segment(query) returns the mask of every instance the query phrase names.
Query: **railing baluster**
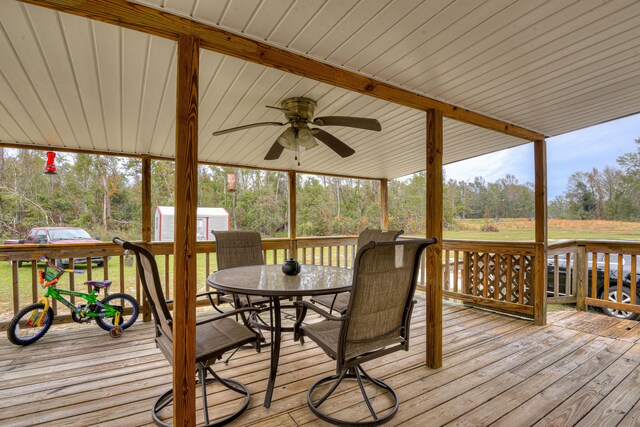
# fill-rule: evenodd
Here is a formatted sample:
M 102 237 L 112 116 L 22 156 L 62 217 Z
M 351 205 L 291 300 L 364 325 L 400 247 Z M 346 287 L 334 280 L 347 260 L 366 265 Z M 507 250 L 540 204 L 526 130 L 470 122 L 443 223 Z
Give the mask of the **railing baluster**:
M 572 275 L 571 273 L 574 269 L 571 268 L 571 253 L 567 252 L 565 256 L 566 274 L 565 291 L 565 295 L 570 296 L 574 295 L 573 290 L 573 286 Z
M 320 247 L 320 265 L 324 265 L 324 247 Z
M 610 275 L 610 254 L 605 252 L 604 257 L 604 284 L 603 299 L 604 301 L 608 301 L 609 297 Z
M 592 270 L 591 279 L 592 291 L 590 297 L 593 298 L 597 298 L 597 254 L 596 252 L 592 252 Z
M 636 296 L 637 278 L 637 274 L 636 255 L 631 255 L 631 262 L 630 285 L 630 304 L 636 304 Z
M 524 301 L 524 255 L 519 255 L 519 280 L 518 299 L 518 303 L 523 305 Z
M 36 261 L 35 259 L 31 261 L 31 265 L 32 287 L 32 302 L 37 302 L 38 298 L 38 282 L 37 263 L 37 259 Z
M 493 298 L 496 300 L 500 300 L 500 291 L 499 287 L 500 283 L 500 256 L 497 252 L 494 256 L 494 265 L 493 269 L 494 285 L 494 291 Z
M 449 250 L 445 250 L 445 262 L 444 277 L 443 284 L 445 289 L 448 290 L 450 289 L 450 255 Z
M 345 245 L 344 248 L 344 267 L 347 268 L 348 266 L 348 247 L 349 246 Z
M 621 304 L 622 300 L 623 280 L 624 276 L 623 269 L 623 254 L 618 254 L 617 276 L 617 284 L 616 301 Z
M 331 266 L 332 266 L 332 247 L 330 246 L 329 245 L 327 249 L 328 253 L 328 265 Z
M 169 259 L 170 255 L 166 253 L 165 258 L 165 290 L 166 298 L 170 300 L 170 266 Z
M 455 249 L 454 254 L 454 273 L 453 278 L 454 292 L 459 292 L 459 251 Z
M 553 285 L 554 292 L 553 296 L 558 298 L 559 294 L 559 260 L 558 255 L 554 255 L 554 287 Z
M 90 263 L 88 263 L 86 273 L 87 271 L 87 281 L 91 281 L 92 279 L 92 264 Z M 87 292 L 91 293 L 91 286 L 87 286 Z
M 301 248 L 302 252 L 302 263 L 304 264 L 308 263 L 306 261 L 306 258 L 307 248 Z
M 489 254 L 488 252 L 484 252 L 483 257 L 483 287 L 482 296 L 485 298 L 489 297 L 488 296 L 489 272 Z
M 119 270 L 120 288 L 120 292 L 122 293 L 126 293 L 125 286 L 125 262 L 124 255 L 120 255 L 119 258 Z
M 506 290 L 506 294 L 505 301 L 509 302 L 513 302 L 513 256 L 508 254 L 507 259 L 506 284 L 507 289 Z
M 69 290 L 71 291 L 75 291 L 75 274 L 71 272 L 68 276 L 69 284 Z M 69 259 L 69 261 L 68 268 L 72 270 L 74 269 L 74 259 L 73 257 Z M 71 303 L 75 304 L 76 301 L 75 296 L 72 295 L 70 299 Z M 90 257 L 86 259 L 90 260 Z
M 13 304 L 13 308 L 14 316 L 20 309 L 19 286 L 18 267 L 18 262 L 17 260 L 11 261 L 12 279 Z
M 141 287 L 140 276 L 137 264 L 136 262 L 135 267 L 135 278 L 136 294 L 136 298 L 138 302 L 142 302 L 141 298 L 145 298 L 145 297 L 141 295 Z M 168 294 L 168 292 L 166 292 L 165 298 L 168 299 L 170 298 Z
M 108 257 L 103 257 L 103 270 L 104 280 L 108 280 L 109 276 L 109 270 Z M 109 294 L 107 286 L 106 288 L 105 286 L 104 291 L 105 296 Z M 90 258 L 87 263 L 90 264 Z
M 340 251 L 341 247 L 339 246 L 337 246 L 336 249 L 336 266 L 339 267 L 340 267 L 340 260 L 341 262 Z
M 210 271 L 210 252 L 206 252 L 205 255 L 205 273 L 207 277 L 211 274 Z

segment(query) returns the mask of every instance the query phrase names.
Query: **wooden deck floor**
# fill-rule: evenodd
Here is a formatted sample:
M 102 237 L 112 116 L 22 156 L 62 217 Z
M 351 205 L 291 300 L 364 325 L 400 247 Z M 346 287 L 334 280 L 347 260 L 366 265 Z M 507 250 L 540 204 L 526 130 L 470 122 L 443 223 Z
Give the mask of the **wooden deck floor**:
M 444 368 L 433 370 L 424 367 L 425 317 L 423 300 L 415 310 L 411 349 L 366 364 L 370 374 L 382 378 L 395 388 L 401 401 L 399 413 L 388 425 L 496 425 L 500 426 L 559 425 L 627 426 L 640 425 L 640 327 L 638 322 L 617 320 L 596 314 L 569 311 L 549 313 L 550 326 L 534 327 L 528 322 L 452 304 L 444 305 Z M 111 339 L 94 325 L 67 331 L 54 327 L 41 342 L 24 349 L 13 346 L 4 338 L 0 338 L 0 425 L 93 425 L 130 426 L 151 424 L 150 408 L 156 397 L 170 386 L 170 367 L 153 344 L 151 325 L 139 323 L 118 340 Z M 233 359 L 229 366 L 218 365 L 217 372 L 246 383 L 252 393 L 251 408 L 233 425 L 279 426 L 322 425 L 306 407 L 306 390 L 317 379 L 332 372 L 334 364 L 311 342 L 302 346 L 285 337 L 274 400 L 270 409 L 262 408 L 269 361 L 268 350 L 260 354 L 246 350 Z M 357 394 L 349 393 L 324 409 L 357 418 L 365 408 L 352 405 Z

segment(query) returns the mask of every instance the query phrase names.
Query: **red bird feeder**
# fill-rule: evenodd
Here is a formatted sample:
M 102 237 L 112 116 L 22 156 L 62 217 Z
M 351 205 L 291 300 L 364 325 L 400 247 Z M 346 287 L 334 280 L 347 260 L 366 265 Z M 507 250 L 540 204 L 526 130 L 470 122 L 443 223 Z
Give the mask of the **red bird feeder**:
M 44 173 L 47 174 L 57 174 L 56 169 L 57 169 L 54 162 L 55 162 L 56 153 L 51 151 L 46 153 L 47 157 L 47 160 L 45 169 Z

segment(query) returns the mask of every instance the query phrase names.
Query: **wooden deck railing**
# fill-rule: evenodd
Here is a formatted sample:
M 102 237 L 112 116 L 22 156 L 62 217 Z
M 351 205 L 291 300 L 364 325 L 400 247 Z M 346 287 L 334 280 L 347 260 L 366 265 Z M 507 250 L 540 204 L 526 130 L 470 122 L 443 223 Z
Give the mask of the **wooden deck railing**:
M 85 274 L 66 273 L 57 285 L 62 289 L 81 290 L 82 283 L 88 280 L 104 280 L 111 279 L 114 283 L 106 292 L 125 292 L 135 296 L 138 301 L 142 303 L 142 296 L 139 275 L 132 256 L 124 253 L 120 247 L 112 243 L 96 243 L 48 245 L 0 245 L 0 272 L 7 268 L 11 274 L 0 273 L 0 329 L 4 329 L 14 314 L 23 306 L 36 301 L 43 293 L 38 281 L 37 271 L 43 267 L 39 260 L 45 255 L 53 262 L 64 260 L 71 269 L 75 268 L 74 259 L 93 258 L 93 263 L 82 264 L 79 268 L 85 270 Z M 341 236 L 335 237 L 284 239 L 263 239 L 263 251 L 265 262 L 271 264 L 281 263 L 292 254 L 304 263 L 351 267 L 355 253 L 357 236 Z M 145 245 L 155 256 L 163 283 L 166 297 L 172 298 L 174 286 L 173 269 L 173 242 L 152 242 Z M 203 291 L 206 287 L 206 277 L 217 269 L 215 255 L 215 242 L 197 242 L 199 287 Z M 52 307 L 56 315 L 56 322 L 70 321 L 70 315 L 58 313 L 58 306 L 54 300 Z M 143 306 L 144 318 L 149 318 L 148 310 Z M 19 263 L 28 265 L 19 267 Z M 75 297 L 70 300 L 75 304 Z
M 457 240 L 446 240 L 442 243 L 445 262 L 443 268 L 443 296 L 468 303 L 530 318 L 534 316 L 534 292 L 538 291 L 535 286 L 535 262 L 536 244 L 519 242 L 477 242 Z
M 590 306 L 640 313 L 638 290 L 639 269 L 637 263 L 640 252 L 640 242 L 575 240 L 561 242 L 549 246 L 549 302 L 575 302 L 578 309 L 583 310 Z
M 443 293 L 445 297 L 529 318 L 534 314 L 534 292 L 544 292 L 551 303 L 576 303 L 580 310 L 589 305 L 613 309 L 640 312 L 637 280 L 630 280 L 640 274 L 636 264 L 640 250 L 640 243 L 601 241 L 566 241 L 548 245 L 547 271 L 535 272 L 536 243 L 522 242 L 483 242 L 455 240 L 444 240 L 443 245 Z M 109 292 L 127 292 L 142 301 L 139 274 L 131 256 L 124 254 L 119 246 L 107 242 L 91 244 L 44 245 L 0 245 L 0 329 L 4 328 L 9 320 L 21 307 L 37 300 L 42 291 L 37 279 L 37 269 L 43 267 L 35 262 L 45 255 L 51 259 L 65 259 L 73 269 L 74 259 L 90 257 L 103 264 L 99 267 L 89 264 L 79 266 L 86 274 L 65 274 L 58 286 L 72 290 L 81 290 L 83 281 L 94 279 L 110 279 L 114 281 Z M 264 239 L 263 246 L 265 262 L 269 264 L 281 263 L 292 255 L 303 263 L 351 267 L 356 253 L 357 236 L 338 236 L 334 237 L 309 237 L 293 239 Z M 146 245 L 156 257 L 167 298 L 173 297 L 173 242 L 153 242 Z M 206 277 L 216 270 L 215 242 L 197 242 L 200 289 L 204 291 Z M 427 274 L 424 259 L 420 267 L 418 290 L 424 290 Z M 549 286 L 545 289 L 536 289 L 537 274 L 547 275 Z M 18 261 L 26 261 L 29 266 L 18 268 Z M 149 319 L 148 310 L 144 309 L 145 318 Z M 54 301 L 53 307 L 57 315 L 58 308 Z M 624 286 L 617 286 L 619 280 Z

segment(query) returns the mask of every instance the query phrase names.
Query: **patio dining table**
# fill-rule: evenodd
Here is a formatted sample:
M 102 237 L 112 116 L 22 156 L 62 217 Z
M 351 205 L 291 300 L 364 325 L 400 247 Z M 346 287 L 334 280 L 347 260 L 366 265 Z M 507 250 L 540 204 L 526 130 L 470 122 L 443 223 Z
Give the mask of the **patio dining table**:
M 271 403 L 277 372 L 280 350 L 282 331 L 282 318 L 280 298 L 285 297 L 296 298 L 343 292 L 351 289 L 352 270 L 344 268 L 318 265 L 302 265 L 300 273 L 295 276 L 288 276 L 283 273 L 280 265 L 255 265 L 228 269 L 219 271 L 210 275 L 207 279 L 207 284 L 218 290 L 230 293 L 268 297 L 270 301 L 273 317 L 272 325 L 271 356 L 270 373 L 265 397 L 264 406 L 268 408 Z

